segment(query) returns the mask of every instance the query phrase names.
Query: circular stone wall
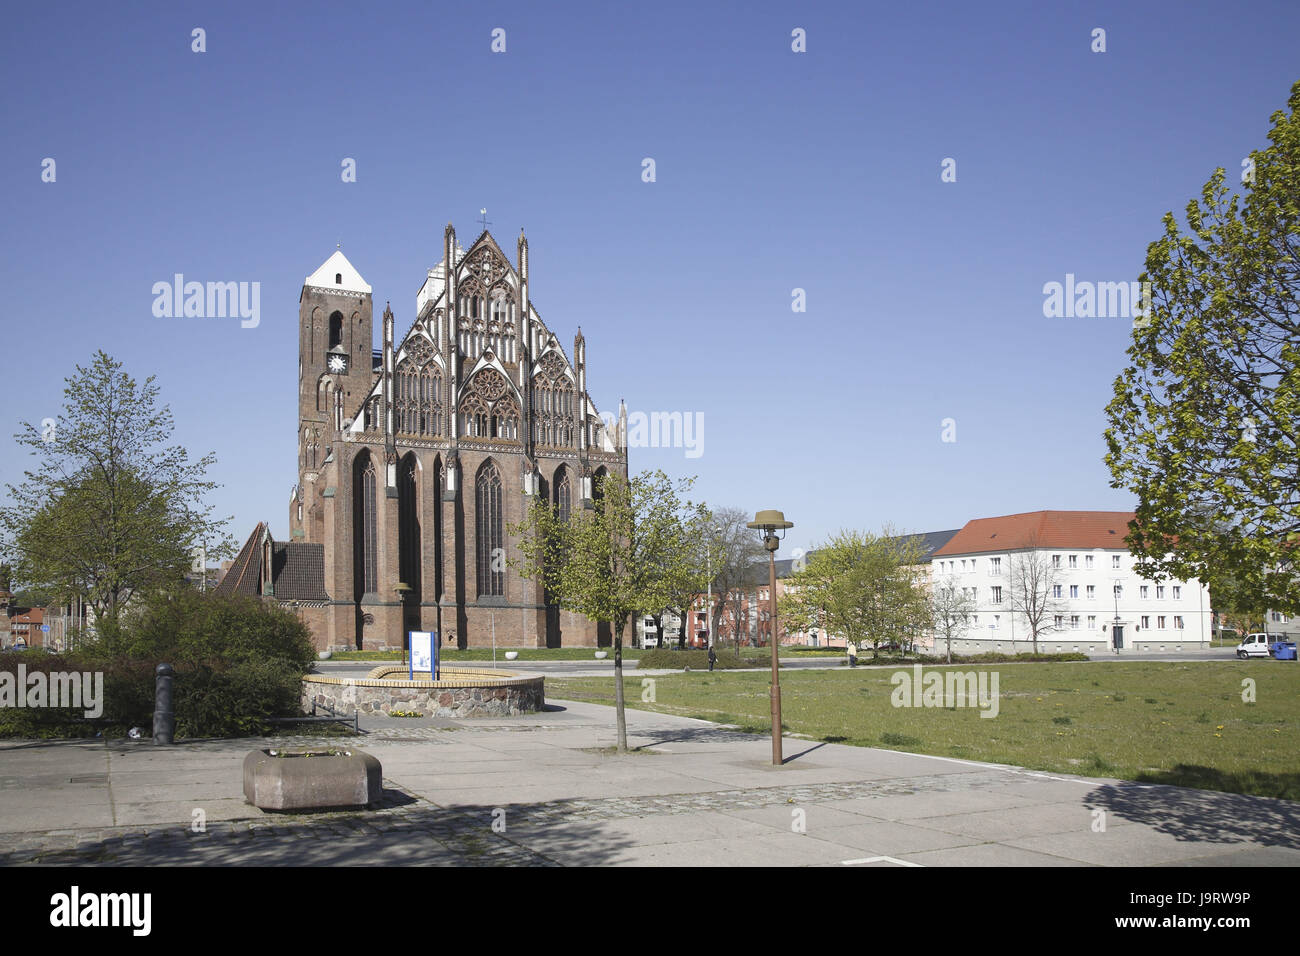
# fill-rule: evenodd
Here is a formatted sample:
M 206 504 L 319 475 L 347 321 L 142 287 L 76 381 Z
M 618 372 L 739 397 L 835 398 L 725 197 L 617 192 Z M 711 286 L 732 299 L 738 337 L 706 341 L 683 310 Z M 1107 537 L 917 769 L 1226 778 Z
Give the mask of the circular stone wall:
M 543 677 L 522 675 L 496 669 L 441 667 L 439 681 L 424 679 L 409 680 L 407 668 L 400 666 L 385 665 L 374 668 L 364 679 L 328 677 L 311 673 L 302 679 L 302 702 L 304 714 L 316 707 L 340 716 L 387 714 L 394 710 L 416 712 L 428 716 L 457 718 L 507 716 L 538 711 L 544 707 Z

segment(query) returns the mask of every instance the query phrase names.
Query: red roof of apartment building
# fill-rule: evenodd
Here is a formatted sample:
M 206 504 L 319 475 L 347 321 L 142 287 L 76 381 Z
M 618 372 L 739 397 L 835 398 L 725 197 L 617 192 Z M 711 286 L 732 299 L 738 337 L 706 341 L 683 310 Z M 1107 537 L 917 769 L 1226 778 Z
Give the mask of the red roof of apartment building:
M 1076 548 L 1128 550 L 1124 540 L 1129 532 L 1128 523 L 1136 517 L 1134 512 L 1076 511 L 1039 511 L 970 521 L 943 547 L 933 554 L 937 557 L 1036 547 L 1050 549 Z
M 20 623 L 40 625 L 44 623 L 44 608 L 31 608 L 25 610 L 20 613 L 14 613 L 11 617 L 11 623 Z

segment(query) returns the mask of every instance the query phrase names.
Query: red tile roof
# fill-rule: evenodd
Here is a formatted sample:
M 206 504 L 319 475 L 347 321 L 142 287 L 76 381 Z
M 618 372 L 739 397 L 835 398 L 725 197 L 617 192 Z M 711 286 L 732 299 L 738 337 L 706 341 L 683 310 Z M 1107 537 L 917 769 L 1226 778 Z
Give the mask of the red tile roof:
M 1075 548 L 1128 550 L 1124 540 L 1129 532 L 1128 522 L 1136 517 L 1134 512 L 1072 511 L 1038 511 L 992 518 L 976 519 L 969 522 L 943 547 L 934 553 L 934 557 L 1019 549 L 1031 546 L 1052 549 Z

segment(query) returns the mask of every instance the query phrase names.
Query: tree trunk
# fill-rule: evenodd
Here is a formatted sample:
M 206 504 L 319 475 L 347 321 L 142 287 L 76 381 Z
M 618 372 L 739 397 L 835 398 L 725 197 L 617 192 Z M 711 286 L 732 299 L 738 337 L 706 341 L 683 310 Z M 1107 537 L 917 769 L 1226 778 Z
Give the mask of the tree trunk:
M 622 637 L 623 627 L 626 619 L 622 622 L 618 622 L 614 635 L 615 697 L 617 736 L 617 753 L 627 753 L 627 744 L 625 706 L 622 666 Z

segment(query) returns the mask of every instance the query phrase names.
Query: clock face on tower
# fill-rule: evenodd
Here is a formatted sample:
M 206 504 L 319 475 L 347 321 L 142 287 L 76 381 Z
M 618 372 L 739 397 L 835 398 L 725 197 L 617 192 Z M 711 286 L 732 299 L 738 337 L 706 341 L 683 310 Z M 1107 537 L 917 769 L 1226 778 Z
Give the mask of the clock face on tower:
M 347 360 L 345 356 L 335 354 L 329 356 L 327 360 L 327 367 L 329 372 L 334 373 L 345 373 L 347 370 Z

